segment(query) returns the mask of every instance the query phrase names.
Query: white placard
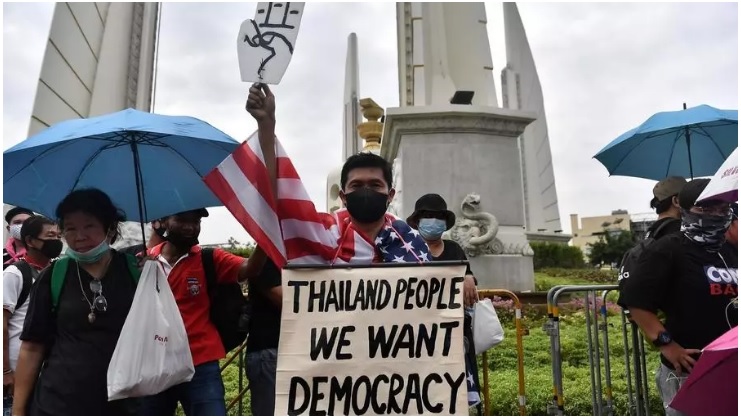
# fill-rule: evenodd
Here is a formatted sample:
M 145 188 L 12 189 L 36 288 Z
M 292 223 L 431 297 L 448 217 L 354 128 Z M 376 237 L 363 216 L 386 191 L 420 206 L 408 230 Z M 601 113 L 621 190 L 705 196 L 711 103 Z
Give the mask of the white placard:
M 463 335 L 463 278 L 466 266 L 426 266 L 347 269 L 314 269 L 284 270 L 282 280 L 283 294 L 282 317 L 277 369 L 275 415 L 468 415 L 467 387 L 465 369 Z
M 241 78 L 243 82 L 257 82 L 269 84 L 278 84 L 284 75 L 293 54 L 304 8 L 304 2 L 274 2 L 266 3 L 260 2 L 257 6 L 255 18 L 246 20 L 242 23 L 237 41 L 237 46 Z

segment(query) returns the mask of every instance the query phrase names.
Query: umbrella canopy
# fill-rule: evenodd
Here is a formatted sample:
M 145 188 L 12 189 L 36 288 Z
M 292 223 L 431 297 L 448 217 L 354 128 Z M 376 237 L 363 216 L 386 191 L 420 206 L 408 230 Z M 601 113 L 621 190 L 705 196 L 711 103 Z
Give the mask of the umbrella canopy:
M 736 202 L 738 198 L 738 150 L 736 149 L 721 166 L 698 198 L 697 202 L 708 200 L 718 200 L 728 202 Z
M 674 408 L 686 415 L 709 416 L 738 416 L 738 327 L 734 327 L 705 348 L 687 380 L 682 386 L 670 404 Z
M 52 126 L 3 152 L 3 202 L 25 207 L 50 217 L 54 217 L 57 204 L 72 190 L 93 187 L 105 191 L 126 214 L 127 220 L 145 222 L 176 213 L 197 208 L 222 205 L 201 179 L 240 145 L 237 141 L 203 121 L 190 117 L 165 116 L 128 109 L 119 112 L 92 118 L 66 121 Z
M 610 174 L 656 180 L 660 180 L 672 175 L 687 178 L 711 176 L 738 145 L 737 110 L 721 110 L 705 105 L 695 107 L 678 111 L 657 113 L 638 127 L 627 132 L 615 139 L 593 157 L 605 166 Z

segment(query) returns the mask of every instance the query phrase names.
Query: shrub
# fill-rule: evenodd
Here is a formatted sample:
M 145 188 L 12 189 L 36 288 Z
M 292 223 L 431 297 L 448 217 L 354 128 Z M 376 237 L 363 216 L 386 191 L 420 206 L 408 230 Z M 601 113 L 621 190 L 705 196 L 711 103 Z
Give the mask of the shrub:
M 548 276 L 556 278 L 568 278 L 580 280 L 597 283 L 616 283 L 618 274 L 616 270 L 579 269 L 547 268 L 538 271 Z
M 533 263 L 536 270 L 549 267 L 564 268 L 581 268 L 585 265 L 584 256 L 581 250 L 577 247 L 562 244 L 545 242 L 534 242 L 530 244 L 534 252 L 534 256 Z

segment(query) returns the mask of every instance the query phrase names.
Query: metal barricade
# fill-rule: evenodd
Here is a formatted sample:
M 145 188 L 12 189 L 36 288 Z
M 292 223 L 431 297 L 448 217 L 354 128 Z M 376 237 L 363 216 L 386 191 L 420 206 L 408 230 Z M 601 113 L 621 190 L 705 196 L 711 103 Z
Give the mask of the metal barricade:
M 610 292 L 618 289 L 618 285 L 559 285 L 550 289 L 547 294 L 547 320 L 543 328 L 550 337 L 553 383 L 553 398 L 548 403 L 548 413 L 554 415 L 564 415 L 563 377 L 560 338 L 559 307 L 558 298 L 564 294 L 585 293 L 585 302 L 586 338 L 592 395 L 593 415 L 614 415 L 613 383 L 610 362 L 607 299 Z M 629 413 L 637 415 L 647 415 L 649 411 L 647 374 L 643 340 L 636 325 L 627 319 L 625 311 L 621 310 L 621 317 L 628 397 L 629 401 Z M 601 290 L 601 304 L 597 308 L 597 294 Z M 628 327 L 632 338 L 632 347 L 628 341 Z M 603 370 L 602 363 L 604 363 L 604 388 L 602 377 Z
M 520 300 L 512 291 L 501 289 L 478 290 L 479 298 L 490 298 L 494 296 L 510 298 L 513 301 L 515 310 L 515 321 L 518 373 L 518 402 L 519 412 L 521 416 L 527 415 L 525 388 L 524 353 L 523 337 L 529 334 L 528 329 L 524 327 L 522 320 L 522 306 Z M 489 381 L 489 372 L 487 352 L 482 353 L 483 379 L 484 405 L 484 415 L 488 416 L 491 415 L 490 408 Z

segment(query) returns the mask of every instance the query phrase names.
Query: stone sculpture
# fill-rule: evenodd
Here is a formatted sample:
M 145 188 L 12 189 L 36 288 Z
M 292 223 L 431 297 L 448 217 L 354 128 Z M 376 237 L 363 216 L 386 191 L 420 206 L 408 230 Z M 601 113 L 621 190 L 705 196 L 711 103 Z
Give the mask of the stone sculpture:
M 475 257 L 480 255 L 501 254 L 504 249 L 502 242 L 496 236 L 499 228 L 499 224 L 495 216 L 489 213 L 480 210 L 480 206 L 481 200 L 479 194 L 471 193 L 466 196 L 460 206 L 462 217 L 457 218 L 455 225 L 449 232 L 449 237 L 460 245 L 469 257 Z
M 523 244 L 511 243 L 505 244 L 496 237 L 499 230 L 499 224 L 496 217 L 492 214 L 480 210 L 481 200 L 479 194 L 471 193 L 466 196 L 462 202 L 460 208 L 462 216 L 457 219 L 453 228 L 446 234 L 448 238 L 457 242 L 464 250 L 469 257 L 474 257 L 482 255 L 519 255 L 532 256 L 533 252 L 527 241 Z

